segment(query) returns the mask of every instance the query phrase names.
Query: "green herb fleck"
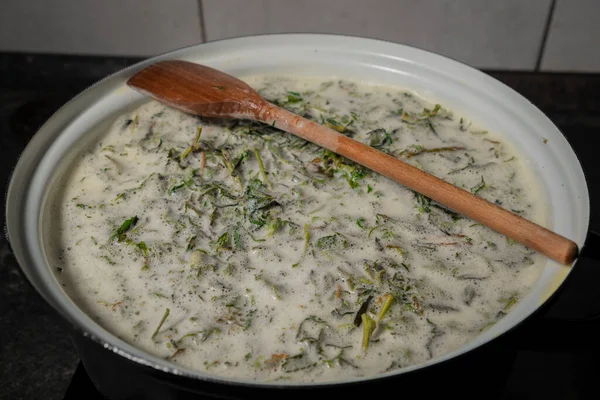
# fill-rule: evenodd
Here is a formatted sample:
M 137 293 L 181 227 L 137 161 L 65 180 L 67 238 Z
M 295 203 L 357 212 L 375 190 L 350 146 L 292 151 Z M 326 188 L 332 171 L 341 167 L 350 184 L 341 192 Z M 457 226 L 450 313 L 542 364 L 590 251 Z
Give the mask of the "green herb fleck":
M 298 266 L 305 256 L 308 248 L 310 236 L 309 228 L 308 224 L 304 224 L 303 231 L 304 229 L 304 243 L 303 252 L 299 261 L 291 266 L 294 268 Z
M 288 91 L 287 94 L 287 102 L 291 104 L 296 104 L 294 103 L 302 102 L 303 100 L 299 92 Z
M 384 129 L 380 128 L 372 131 L 366 134 L 370 137 L 370 146 L 376 148 L 380 148 L 393 143 L 393 141 L 390 133 Z
M 144 244 L 146 243 L 142 241 L 138 243 L 137 242 L 136 246 L 140 251 L 144 257 L 148 257 L 148 249 L 146 244 Z
M 182 152 L 180 156 L 180 160 L 182 160 L 187 157 L 197 144 L 200 138 L 201 133 L 202 131 L 202 127 L 197 127 L 196 132 L 195 138 L 192 144 Z
M 226 230 L 226 232 L 222 233 L 215 242 L 215 244 L 216 250 L 225 249 L 230 249 L 229 245 L 230 241 L 229 234 Z
M 325 236 L 318 239 L 316 243 L 317 248 L 321 250 L 332 249 L 344 249 L 348 247 L 348 242 L 344 236 L 338 232 L 333 235 Z
M 361 217 L 362 218 L 358 218 L 356 221 L 357 226 L 361 228 L 361 229 L 365 229 L 367 228 L 365 224 L 366 221 L 365 218 Z
M 517 301 L 515 297 L 513 296 L 508 299 L 506 304 L 504 308 L 505 311 L 510 309 Z
M 188 240 L 188 244 L 186 248 L 186 251 L 190 251 L 193 250 L 196 244 L 196 240 L 197 236 L 195 235 Z
M 278 300 L 281 298 L 280 293 L 280 291 L 278 287 L 270 281 L 265 278 L 261 275 L 256 275 L 255 279 L 262 282 L 271 290 L 272 294 L 273 297 Z
M 389 309 L 392 303 L 395 299 L 394 295 L 388 294 L 384 295 L 385 299 L 385 300 L 381 308 L 377 317 L 377 321 L 381 321 Z
M 235 169 L 233 165 L 230 161 L 228 157 L 226 152 L 223 150 L 221 150 L 221 155 L 225 164 L 226 167 L 230 173 L 231 176 L 235 183 L 241 188 L 242 188 L 242 183 L 239 176 L 238 175 L 235 171 Z
M 462 150 L 466 148 L 457 146 L 447 147 L 443 147 L 427 149 L 422 146 L 413 144 L 409 146 L 404 150 L 399 153 L 398 152 L 398 156 L 406 156 L 404 157 L 409 158 L 425 153 L 433 153 L 450 152 Z
M 169 195 L 171 195 L 176 191 L 179 189 L 183 188 L 185 185 L 185 183 L 181 183 L 179 184 L 174 186 L 170 188 L 170 190 L 168 192 Z
M 126 236 L 126 232 L 130 230 L 131 227 L 135 226 L 138 221 L 138 217 L 134 216 L 124 221 L 120 227 L 114 232 L 110 239 L 112 240 L 112 239 L 116 238 L 120 242 L 124 240 Z
M 166 308 L 165 312 L 159 324 L 153 334 L 151 338 L 153 341 L 156 336 L 161 328 L 168 317 L 170 313 L 170 309 L 168 308 Z
M 361 315 L 363 326 L 362 351 L 367 351 L 369 344 L 371 335 L 376 327 L 376 322 L 366 313 Z
M 262 159 L 258 150 L 253 148 L 253 152 L 258 163 L 260 172 L 264 182 L 267 186 L 271 187 L 271 184 L 267 177 Z
M 431 207 L 431 199 L 425 196 L 415 192 L 415 196 L 417 201 L 418 207 L 418 211 L 421 213 L 425 212 L 426 213 L 432 212 L 431 211 L 430 205 Z
M 471 188 L 471 192 L 474 194 L 476 194 L 480 191 L 487 187 L 487 186 L 484 180 L 483 176 L 481 176 L 481 182 L 475 186 Z

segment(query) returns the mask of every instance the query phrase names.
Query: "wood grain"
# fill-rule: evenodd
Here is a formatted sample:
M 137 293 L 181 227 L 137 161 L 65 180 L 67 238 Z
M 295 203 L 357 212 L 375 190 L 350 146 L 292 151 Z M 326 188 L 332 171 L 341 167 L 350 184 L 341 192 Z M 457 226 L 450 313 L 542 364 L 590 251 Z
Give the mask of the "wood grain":
M 347 158 L 397 182 L 443 205 L 456 212 L 531 248 L 562 264 L 571 264 L 578 255 L 579 250 L 576 243 L 535 223 L 400 160 L 321 125 L 267 102 L 246 83 L 215 69 L 189 62 L 175 60 L 160 62 L 147 67 L 130 78 L 128 84 L 139 91 L 172 107 L 194 114 L 211 117 L 251 119 L 271 125 L 300 137 Z

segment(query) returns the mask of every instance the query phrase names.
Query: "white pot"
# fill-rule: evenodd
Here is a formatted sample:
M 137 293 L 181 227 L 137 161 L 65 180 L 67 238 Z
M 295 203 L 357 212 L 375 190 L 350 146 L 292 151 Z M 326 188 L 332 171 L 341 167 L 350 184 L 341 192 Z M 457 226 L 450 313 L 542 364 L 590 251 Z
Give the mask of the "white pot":
M 43 234 L 49 189 L 69 160 L 69 155 L 111 123 L 111 118 L 147 99 L 126 86 L 126 80 L 137 71 L 159 60 L 181 59 L 205 64 L 237 76 L 260 73 L 332 76 L 405 87 L 447 105 L 458 113 L 471 116 L 474 122 L 506 137 L 527 159 L 546 191 L 550 209 L 551 229 L 583 246 L 588 232 L 590 206 L 587 186 L 581 166 L 571 147 L 556 126 L 539 110 L 522 96 L 503 84 L 478 70 L 444 57 L 421 50 L 388 42 L 348 36 L 304 34 L 281 34 L 229 39 L 188 47 L 149 59 L 110 76 L 80 94 L 58 111 L 40 128 L 23 153 L 14 171 L 8 191 L 6 216 L 8 237 L 19 264 L 30 281 L 50 305 L 87 335 L 119 355 L 158 370 L 199 379 L 208 379 L 203 373 L 186 369 L 144 352 L 115 337 L 85 314 L 66 296 L 53 274 L 45 253 Z M 472 350 L 516 326 L 538 309 L 557 289 L 574 268 L 548 261 L 540 277 L 528 294 L 498 323 L 467 344 L 436 359 L 389 373 L 397 375 L 432 365 Z M 278 381 L 277 386 L 295 385 Z

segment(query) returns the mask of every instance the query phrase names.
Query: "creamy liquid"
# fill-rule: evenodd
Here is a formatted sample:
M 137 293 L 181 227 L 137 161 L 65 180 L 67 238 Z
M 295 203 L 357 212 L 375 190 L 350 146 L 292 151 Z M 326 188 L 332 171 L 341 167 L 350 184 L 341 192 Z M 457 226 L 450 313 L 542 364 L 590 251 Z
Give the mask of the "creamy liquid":
M 151 101 L 115 121 L 113 127 L 76 161 L 63 185 L 52 230 L 59 252 L 53 265 L 67 293 L 99 324 L 131 344 L 183 366 L 222 376 L 269 381 L 319 381 L 374 375 L 432 359 L 469 341 L 503 317 L 534 283 L 545 261 L 544 257 L 391 181 L 294 136 L 260 124 L 234 120 L 212 121 L 191 116 Z M 504 139 L 473 125 L 468 120 L 402 89 L 370 86 L 335 80 L 254 77 L 246 79 L 267 99 L 408 162 L 543 225 L 546 215 L 544 199 L 522 158 Z

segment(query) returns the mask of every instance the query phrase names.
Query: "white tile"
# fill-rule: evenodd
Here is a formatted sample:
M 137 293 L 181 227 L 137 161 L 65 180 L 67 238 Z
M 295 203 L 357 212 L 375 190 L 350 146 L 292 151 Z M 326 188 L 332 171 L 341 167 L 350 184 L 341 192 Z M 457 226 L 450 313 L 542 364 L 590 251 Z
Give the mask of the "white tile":
M 26 0 L 0 0 L 0 51 L 22 51 L 122 55 L 147 56 L 200 42 L 201 34 L 199 8 L 196 0 Z
M 548 71 L 600 72 L 600 0 L 557 0 L 542 60 L 541 69 Z
M 384 39 L 411 45 L 446 55 L 477 67 L 516 69 L 533 69 L 537 59 L 551 0 L 506 0 L 498 1 L 464 0 L 425 1 L 413 0 L 257 0 L 202 0 L 205 27 L 207 40 L 254 34 L 293 32 L 340 33 Z

